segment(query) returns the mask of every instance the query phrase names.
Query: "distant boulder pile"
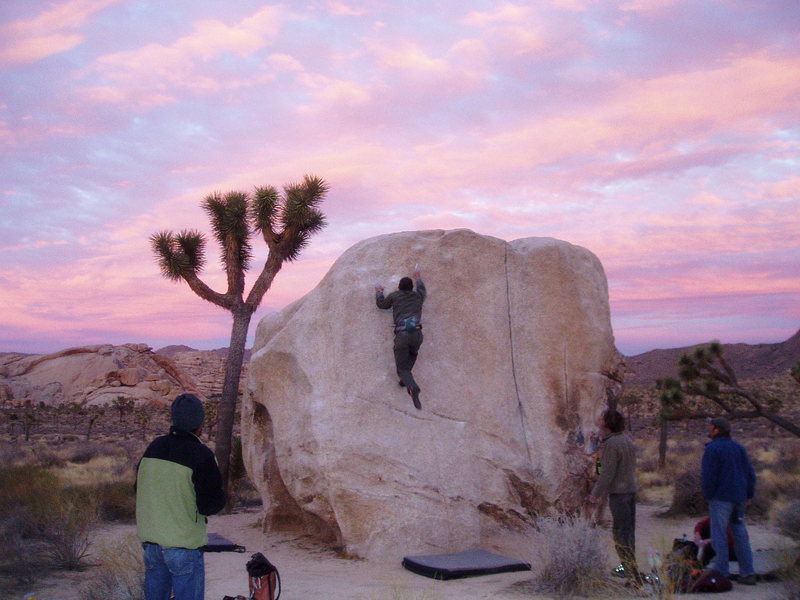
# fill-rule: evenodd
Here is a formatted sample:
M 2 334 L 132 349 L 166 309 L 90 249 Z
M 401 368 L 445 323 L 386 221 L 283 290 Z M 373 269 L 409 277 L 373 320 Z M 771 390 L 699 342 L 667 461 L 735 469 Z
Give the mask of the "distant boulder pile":
M 184 345 L 172 345 L 156 350 L 157 354 L 169 358 L 181 372 L 186 374 L 196 383 L 199 390 L 207 397 L 221 396 L 223 387 L 227 354 L 227 348 L 221 348 L 214 350 L 196 350 Z M 240 392 L 244 391 L 245 384 L 250 355 L 250 351 L 245 349 L 245 360 L 243 364 L 240 382 Z
M 0 401 L 18 403 L 29 401 L 36 404 L 42 403 L 51 406 L 74 403 L 84 406 L 110 404 L 119 397 L 132 400 L 138 404 L 166 405 L 180 392 L 186 390 L 201 393 L 192 377 L 178 368 L 170 358 L 154 353 L 146 344 L 126 344 L 117 346 L 105 344 L 70 348 L 52 354 L 38 355 L 7 354 L 0 356 Z

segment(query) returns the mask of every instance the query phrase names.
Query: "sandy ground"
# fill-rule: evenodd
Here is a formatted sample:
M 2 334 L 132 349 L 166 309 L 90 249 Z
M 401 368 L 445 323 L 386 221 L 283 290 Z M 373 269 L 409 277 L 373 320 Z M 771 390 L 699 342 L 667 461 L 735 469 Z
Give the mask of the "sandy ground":
M 402 549 L 398 549 L 398 560 L 380 562 L 340 558 L 331 550 L 315 543 L 309 538 L 262 534 L 258 526 L 258 512 L 242 512 L 231 515 L 210 517 L 209 531 L 217 532 L 248 549 L 246 553 L 210 553 L 206 555 L 206 600 L 220 600 L 226 595 L 247 595 L 246 563 L 252 553 L 262 552 L 278 567 L 282 579 L 284 600 L 432 600 L 513 599 L 532 598 L 529 592 L 520 592 L 521 583 L 531 579 L 532 572 L 509 573 L 446 581 L 437 581 L 411 573 L 401 566 Z M 647 564 L 648 548 L 659 548 L 686 533 L 690 538 L 695 518 L 665 519 L 654 517 L 663 507 L 640 505 L 637 517 L 637 554 L 642 566 Z M 80 600 L 78 589 L 86 573 L 77 573 L 42 582 L 31 588 L 39 600 Z M 534 563 L 535 570 L 535 553 L 528 538 L 510 534 L 487 542 L 484 549 Z M 724 596 L 731 599 L 744 598 L 771 600 L 780 597 L 780 583 L 762 583 L 752 587 L 735 584 L 733 590 Z M 764 524 L 749 524 L 753 549 L 785 548 L 789 542 Z M 121 537 L 133 531 L 133 526 L 118 526 L 102 531 L 99 537 Z M 609 569 L 617 564 L 608 531 Z M 25 595 L 19 594 L 7 600 L 24 600 Z

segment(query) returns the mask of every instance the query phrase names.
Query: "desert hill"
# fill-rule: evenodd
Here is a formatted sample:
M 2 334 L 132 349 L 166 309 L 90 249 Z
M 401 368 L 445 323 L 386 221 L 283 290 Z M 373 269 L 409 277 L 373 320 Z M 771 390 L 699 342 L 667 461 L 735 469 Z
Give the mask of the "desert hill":
M 783 342 L 767 344 L 723 344 L 724 355 L 740 380 L 769 377 L 781 374 L 800 362 L 800 330 L 791 337 Z M 647 386 L 654 385 L 656 380 L 667 377 L 677 377 L 678 361 L 681 355 L 692 350 L 696 346 L 689 346 L 678 348 L 653 350 L 637 355 L 626 357 L 626 385 Z

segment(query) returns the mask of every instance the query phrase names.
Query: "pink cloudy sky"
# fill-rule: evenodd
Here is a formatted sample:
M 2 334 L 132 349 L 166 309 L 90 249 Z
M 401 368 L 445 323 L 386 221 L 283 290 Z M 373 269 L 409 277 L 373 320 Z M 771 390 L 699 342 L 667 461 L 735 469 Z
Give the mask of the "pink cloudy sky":
M 548 235 L 588 248 L 602 260 L 609 283 L 612 321 L 619 350 L 628 354 L 719 339 L 724 342 L 778 342 L 800 329 L 800 3 L 796 0 L 553 0 L 548 2 L 311 0 L 307 2 L 176 0 L 3 0 L 0 4 L 0 182 L 0 351 L 47 352 L 79 344 L 143 342 L 156 348 L 177 342 L 205 349 L 227 345 L 229 314 L 198 299 L 186 286 L 161 279 L 147 243 L 148 236 L 159 229 L 209 228 L 198 202 L 209 192 L 289 183 L 309 172 L 325 178 L 332 188 L 324 207 L 330 223 L 297 262 L 282 271 L 256 317 L 281 308 L 313 288 L 339 254 L 361 239 L 394 231 L 465 227 L 507 240 Z M 205 277 L 220 288 L 222 275 L 212 258 Z

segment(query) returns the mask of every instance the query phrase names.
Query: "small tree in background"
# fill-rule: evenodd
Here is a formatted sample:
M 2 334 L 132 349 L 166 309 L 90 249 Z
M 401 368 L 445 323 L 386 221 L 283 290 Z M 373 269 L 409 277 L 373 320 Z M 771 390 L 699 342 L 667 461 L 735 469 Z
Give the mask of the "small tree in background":
M 661 396 L 662 408 L 660 416 L 664 421 L 718 416 L 718 412 L 703 411 L 700 405 L 691 406 L 687 400 L 686 395 L 704 398 L 711 401 L 724 412 L 725 416 L 731 419 L 756 418 L 764 418 L 796 436 L 800 437 L 800 426 L 778 413 L 782 407 L 782 399 L 775 397 L 762 398 L 759 394 L 744 387 L 740 384 L 734 371 L 724 357 L 722 344 L 716 341 L 707 345 L 694 348 L 691 353 L 683 354 L 679 360 L 679 379 L 669 378 L 657 381 L 657 386 L 662 392 Z M 790 375 L 800 384 L 800 363 L 791 370 Z
M 248 329 L 251 318 L 284 262 L 296 260 L 312 235 L 326 226 L 324 215 L 318 208 L 329 189 L 323 179 L 306 175 L 301 183 L 284 186 L 282 196 L 273 186 L 259 187 L 251 194 L 243 192 L 214 193 L 204 199 L 202 207 L 209 217 L 214 237 L 220 246 L 222 261 L 227 277 L 227 289 L 225 293 L 214 291 L 198 277 L 205 264 L 205 235 L 195 230 L 183 230 L 176 234 L 170 231 L 161 231 L 151 236 L 150 242 L 163 275 L 170 280 L 184 280 L 199 297 L 231 312 L 233 321 L 219 412 L 215 451 L 224 483 L 228 484 L 229 478 L 233 425 Z M 268 249 L 265 265 L 245 299 L 245 275 L 252 258 L 251 235 L 260 232 Z
M 118 412 L 119 418 L 119 423 L 123 424 L 125 416 L 133 411 L 135 407 L 135 402 L 133 398 L 127 397 L 119 394 L 115 399 L 112 400 L 112 407 Z

